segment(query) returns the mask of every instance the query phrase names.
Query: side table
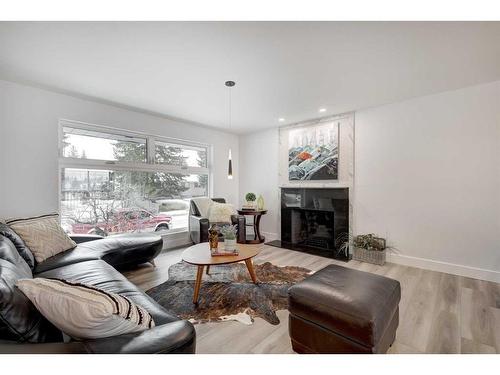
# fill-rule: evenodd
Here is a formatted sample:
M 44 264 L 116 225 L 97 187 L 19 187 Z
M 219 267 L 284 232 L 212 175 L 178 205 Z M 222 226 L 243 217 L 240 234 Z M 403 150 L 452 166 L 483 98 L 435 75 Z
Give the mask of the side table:
M 260 234 L 260 222 L 262 215 L 266 214 L 268 210 L 245 210 L 241 209 L 243 210 L 238 210 L 238 215 L 253 216 L 253 224 L 247 224 L 247 226 L 252 226 L 254 231 L 254 239 L 247 239 L 246 242 L 248 244 L 257 244 L 265 242 L 265 237 Z

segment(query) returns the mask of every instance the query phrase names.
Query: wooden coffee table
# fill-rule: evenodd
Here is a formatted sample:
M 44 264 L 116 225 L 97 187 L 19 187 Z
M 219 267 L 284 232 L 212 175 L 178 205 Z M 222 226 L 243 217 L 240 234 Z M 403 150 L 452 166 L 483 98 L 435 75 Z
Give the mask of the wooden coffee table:
M 205 265 L 207 268 L 206 272 L 209 273 L 209 269 L 211 265 L 224 265 L 244 261 L 247 267 L 252 280 L 254 283 L 258 283 L 255 272 L 253 267 L 252 258 L 260 253 L 260 246 L 256 245 L 237 244 L 239 255 L 221 256 L 211 256 L 208 242 L 193 245 L 185 250 L 182 255 L 182 260 L 198 267 L 193 296 L 193 303 L 197 304 L 204 269 Z

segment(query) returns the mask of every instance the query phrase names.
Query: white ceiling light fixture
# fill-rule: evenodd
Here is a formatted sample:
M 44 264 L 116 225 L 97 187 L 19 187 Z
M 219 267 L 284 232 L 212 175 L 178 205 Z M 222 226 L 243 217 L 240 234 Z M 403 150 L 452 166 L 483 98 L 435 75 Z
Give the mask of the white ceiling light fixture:
M 321 108 L 320 107 L 319 112 L 322 113 L 326 112 L 326 108 Z
M 281 122 L 285 122 L 285 119 L 283 118 L 279 118 L 278 121 Z
M 229 131 L 231 130 L 232 114 L 232 107 L 231 92 L 231 88 L 235 86 L 236 83 L 233 81 L 226 81 L 224 86 L 228 87 L 229 91 L 229 128 L 228 126 Z M 232 162 L 231 148 L 229 148 L 228 159 L 228 179 L 233 179 Z

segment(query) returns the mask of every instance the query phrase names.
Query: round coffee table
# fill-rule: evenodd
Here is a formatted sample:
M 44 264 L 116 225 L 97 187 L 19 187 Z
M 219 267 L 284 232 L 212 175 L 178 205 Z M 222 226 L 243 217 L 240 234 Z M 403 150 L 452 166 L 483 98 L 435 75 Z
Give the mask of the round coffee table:
M 204 242 L 192 246 L 186 249 L 182 255 L 182 260 L 198 267 L 196 279 L 194 288 L 193 303 L 198 304 L 198 297 L 201 284 L 204 267 L 206 266 L 207 268 L 206 272 L 209 273 L 209 269 L 211 265 L 224 265 L 244 261 L 247 267 L 252 280 L 254 283 L 258 283 L 255 272 L 253 267 L 252 258 L 260 253 L 260 246 L 241 244 L 237 244 L 239 255 L 219 256 L 211 256 L 208 242 Z

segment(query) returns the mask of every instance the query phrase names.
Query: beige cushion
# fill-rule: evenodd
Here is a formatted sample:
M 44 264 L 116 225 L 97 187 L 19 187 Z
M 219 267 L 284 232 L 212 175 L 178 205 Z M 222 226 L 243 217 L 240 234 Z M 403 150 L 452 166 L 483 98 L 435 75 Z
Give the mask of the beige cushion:
M 66 334 L 76 339 L 95 339 L 142 331 L 154 327 L 154 322 L 151 315 L 144 309 L 123 296 L 113 293 L 107 292 L 92 286 L 55 279 L 37 278 L 33 279 L 21 279 L 15 284 L 32 302 L 36 307 L 49 321 Z
M 23 240 L 34 255 L 36 261 L 40 263 L 46 259 L 64 251 L 74 248 L 76 244 L 63 230 L 59 223 L 59 214 L 49 214 L 31 218 L 17 219 L 10 219 L 5 222 L 10 226 Z
M 209 208 L 214 202 L 213 200 L 207 197 L 198 197 L 190 199 L 194 202 L 200 213 L 201 217 L 208 218 L 208 212 Z
M 214 223 L 231 223 L 231 215 L 236 214 L 236 210 L 232 204 L 222 203 L 213 202 L 210 206 L 208 210 L 208 218 L 209 222 Z

